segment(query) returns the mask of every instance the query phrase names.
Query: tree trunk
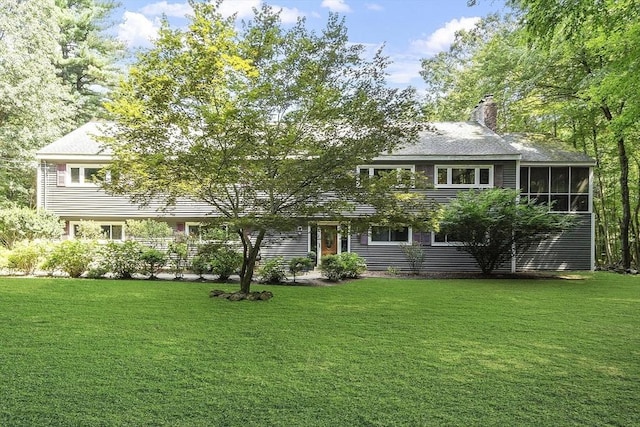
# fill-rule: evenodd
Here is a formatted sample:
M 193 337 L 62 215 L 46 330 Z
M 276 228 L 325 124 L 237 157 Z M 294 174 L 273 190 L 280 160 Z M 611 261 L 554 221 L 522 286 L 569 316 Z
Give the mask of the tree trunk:
M 621 196 L 622 202 L 622 217 L 620 223 L 620 228 L 622 252 L 622 265 L 625 270 L 631 269 L 631 254 L 629 236 L 631 217 L 630 197 L 628 181 L 629 167 L 629 163 L 623 136 L 618 139 L 618 152 L 620 165 L 621 169 L 620 174 Z
M 241 268 L 240 279 L 241 279 L 240 286 L 240 292 L 245 293 L 249 293 L 251 284 L 260 247 L 266 233 L 263 229 L 259 231 L 254 243 L 251 242 L 251 230 L 246 229 L 242 229 L 238 231 L 243 245 L 243 264 Z

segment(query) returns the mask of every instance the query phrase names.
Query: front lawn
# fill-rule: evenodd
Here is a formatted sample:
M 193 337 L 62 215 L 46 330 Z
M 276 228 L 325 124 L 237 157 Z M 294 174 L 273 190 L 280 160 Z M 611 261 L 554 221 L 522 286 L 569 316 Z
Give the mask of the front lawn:
M 455 425 L 640 425 L 640 278 L 601 273 L 586 276 L 587 280 L 440 280 L 366 279 L 331 287 L 254 286 L 254 290 L 272 290 L 275 298 L 266 302 L 233 302 L 208 298 L 208 292 L 220 284 L 170 282 L 0 278 L 0 426 L 81 425 L 258 426 Z

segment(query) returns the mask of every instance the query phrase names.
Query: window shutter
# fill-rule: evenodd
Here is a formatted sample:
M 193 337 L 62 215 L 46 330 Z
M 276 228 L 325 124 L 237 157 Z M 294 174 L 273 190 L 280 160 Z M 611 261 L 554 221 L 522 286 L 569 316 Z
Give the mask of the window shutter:
M 59 187 L 64 187 L 66 184 L 66 164 L 57 164 L 57 173 L 56 178 L 57 176 L 56 185 Z
M 360 234 L 360 244 L 366 246 L 368 245 L 368 233 L 365 232 Z
M 185 230 L 185 223 L 177 223 L 176 226 L 176 231 L 179 232 L 184 232 Z
M 505 187 L 504 186 L 504 177 L 503 179 L 504 171 L 504 165 L 498 164 L 494 166 L 494 187 L 501 188 Z

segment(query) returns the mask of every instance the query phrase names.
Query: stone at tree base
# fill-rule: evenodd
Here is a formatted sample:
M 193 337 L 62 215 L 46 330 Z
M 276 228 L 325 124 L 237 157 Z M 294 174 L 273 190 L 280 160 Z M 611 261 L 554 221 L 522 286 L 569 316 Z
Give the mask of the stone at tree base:
M 210 291 L 210 298 L 216 298 L 227 299 L 231 301 L 239 301 L 243 300 L 256 301 L 265 301 L 273 298 L 273 293 L 269 291 L 256 291 L 248 293 L 237 292 L 231 293 L 225 291 L 219 290 L 214 290 Z

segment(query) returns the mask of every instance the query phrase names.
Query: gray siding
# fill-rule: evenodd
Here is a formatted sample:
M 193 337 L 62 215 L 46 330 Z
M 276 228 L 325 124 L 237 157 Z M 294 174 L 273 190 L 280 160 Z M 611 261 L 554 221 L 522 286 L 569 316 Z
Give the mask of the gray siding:
M 581 217 L 577 226 L 559 235 L 546 240 L 531 248 L 523 254 L 517 257 L 517 269 L 525 271 L 528 270 L 590 270 L 593 268 L 591 255 L 592 245 L 591 214 L 577 214 Z
M 62 218 L 69 219 L 82 219 L 105 218 L 117 219 L 140 218 L 177 217 L 197 220 L 211 214 L 211 207 L 205 203 L 192 201 L 187 199 L 181 201 L 166 211 L 163 211 L 164 205 L 160 202 L 151 203 L 147 206 L 141 207 L 131 202 L 127 196 L 111 196 L 97 186 L 57 186 L 57 172 L 55 164 L 48 164 L 46 168 L 42 167 L 42 178 L 44 182 L 44 190 L 40 197 L 41 206 L 52 211 Z

